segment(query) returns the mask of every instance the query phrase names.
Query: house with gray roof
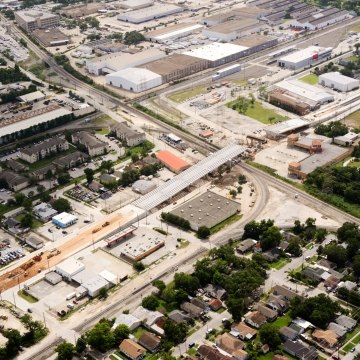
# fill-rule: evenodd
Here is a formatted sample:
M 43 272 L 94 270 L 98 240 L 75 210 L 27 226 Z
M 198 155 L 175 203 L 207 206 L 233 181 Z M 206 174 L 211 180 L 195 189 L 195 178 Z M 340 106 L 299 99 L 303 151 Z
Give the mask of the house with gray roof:
M 73 134 L 72 135 L 72 142 L 75 144 L 80 144 L 84 146 L 91 157 L 106 154 L 110 149 L 109 145 L 105 142 L 98 139 L 93 135 L 88 132 L 84 131 L 80 131 Z
M 253 239 L 245 239 L 238 245 L 236 249 L 239 253 L 244 254 L 249 251 L 256 245 L 257 241 Z
M 28 170 L 29 168 L 26 166 L 17 161 L 12 159 L 8 159 L 6 162 L 7 169 L 8 168 L 16 172 L 24 172 Z
M 341 315 L 335 319 L 335 323 L 336 323 L 344 327 L 349 331 L 353 330 L 356 326 L 357 325 L 357 321 L 352 318 L 345 315 Z
M 142 143 L 146 140 L 145 134 L 144 132 L 140 132 L 132 128 L 125 122 L 121 122 L 113 126 L 112 130 L 115 134 L 116 138 L 120 139 L 122 142 L 126 142 L 126 145 L 131 147 L 136 146 Z
M 186 323 L 191 320 L 191 317 L 186 314 L 185 313 L 181 311 L 176 309 L 177 310 L 174 310 L 168 314 L 169 319 L 170 319 L 176 323 L 178 324 L 181 323 Z
M 326 329 L 331 330 L 336 334 L 338 338 L 343 338 L 346 334 L 348 331 L 345 327 L 338 324 L 334 322 L 330 322 L 332 323 L 329 323 L 328 328 Z
M 37 179 L 35 180 L 42 180 L 46 178 L 47 174 L 55 175 L 56 171 L 56 167 L 54 165 L 50 164 L 46 166 L 33 171 L 29 174 L 33 177 Z
M 183 302 L 180 306 L 180 308 L 194 318 L 198 318 L 203 312 L 203 309 L 189 302 Z
M 85 152 L 76 151 L 74 152 L 69 154 L 55 159 L 53 162 L 54 165 L 61 169 L 68 169 L 76 167 L 81 164 L 90 160 L 90 156 L 84 153 Z
M 8 188 L 13 191 L 19 191 L 25 188 L 29 185 L 29 182 L 27 178 L 21 175 L 9 170 L 5 170 L 5 171 L 0 172 L 0 180 L 2 180 L 6 183 Z

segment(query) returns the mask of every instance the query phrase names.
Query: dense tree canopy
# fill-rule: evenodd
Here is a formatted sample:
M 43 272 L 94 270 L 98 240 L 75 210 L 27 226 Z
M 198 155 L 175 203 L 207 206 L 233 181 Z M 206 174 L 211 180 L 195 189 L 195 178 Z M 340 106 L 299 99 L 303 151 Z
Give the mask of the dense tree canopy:
M 314 129 L 315 133 L 321 135 L 332 138 L 339 136 L 341 136 L 347 134 L 349 130 L 347 126 L 339 121 L 331 121 L 330 123 L 324 124 L 320 124 Z

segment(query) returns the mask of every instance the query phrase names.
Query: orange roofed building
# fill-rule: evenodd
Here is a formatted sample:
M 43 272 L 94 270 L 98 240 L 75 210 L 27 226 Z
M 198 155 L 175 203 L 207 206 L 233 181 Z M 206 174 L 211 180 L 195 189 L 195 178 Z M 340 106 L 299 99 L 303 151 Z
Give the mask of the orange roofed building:
M 166 150 L 162 150 L 156 153 L 156 158 L 166 167 L 173 172 L 177 174 L 178 174 L 183 171 L 190 167 L 190 164 L 181 158 Z

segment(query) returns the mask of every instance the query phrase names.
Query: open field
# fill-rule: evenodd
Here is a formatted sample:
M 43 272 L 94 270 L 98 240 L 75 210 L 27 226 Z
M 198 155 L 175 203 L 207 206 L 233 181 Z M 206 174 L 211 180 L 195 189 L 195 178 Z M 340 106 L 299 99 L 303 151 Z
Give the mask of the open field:
M 360 128 L 360 110 L 351 114 L 346 117 L 345 117 L 344 121 L 346 125 L 352 127 L 356 128 Z
M 318 82 L 318 76 L 314 74 L 307 74 L 309 75 L 305 75 L 305 76 L 300 78 L 299 80 L 300 80 L 311 85 L 316 85 Z
M 198 86 L 193 88 L 182 91 L 176 92 L 169 95 L 168 98 L 173 101 L 179 103 L 183 102 L 194 96 L 200 95 L 207 92 L 207 91 L 205 86 Z

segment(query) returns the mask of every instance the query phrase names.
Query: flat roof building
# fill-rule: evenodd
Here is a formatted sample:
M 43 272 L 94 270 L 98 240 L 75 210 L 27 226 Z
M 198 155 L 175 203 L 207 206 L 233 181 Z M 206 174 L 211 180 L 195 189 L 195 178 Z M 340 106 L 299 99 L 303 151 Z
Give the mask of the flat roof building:
M 257 52 L 276 46 L 278 43 L 278 38 L 265 35 L 254 34 L 250 34 L 252 35 L 241 37 L 241 38 L 234 41 L 233 42 L 234 44 L 242 46 L 247 48 L 244 53 L 244 56 L 248 56 Z
M 82 271 L 85 269 L 85 265 L 81 262 L 71 257 L 63 261 L 55 266 L 55 271 L 63 277 L 69 281 L 71 281 L 73 276 Z
M 76 223 L 78 219 L 76 216 L 65 212 L 63 212 L 59 214 L 52 217 L 52 222 L 56 225 L 61 227 L 62 228 L 66 228 Z
M 37 102 L 45 99 L 46 96 L 40 91 L 36 91 L 34 92 L 19 96 L 18 98 L 20 101 L 28 103 Z
M 164 58 L 147 63 L 141 66 L 141 67 L 149 70 L 157 74 L 161 75 L 163 83 L 174 81 L 194 74 L 202 71 L 208 68 L 209 64 L 207 60 L 183 54 L 175 53 Z
M 171 43 L 175 40 L 196 33 L 200 32 L 203 28 L 203 26 L 199 24 L 185 23 L 181 23 L 169 26 L 144 33 L 145 38 L 150 41 L 160 43 Z
M 265 131 L 267 137 L 271 139 L 278 139 L 292 132 L 301 130 L 302 129 L 308 128 L 310 124 L 306 121 L 299 118 L 295 118 L 265 127 L 264 131 Z
M 148 193 L 156 188 L 156 184 L 150 181 L 146 180 L 138 180 L 132 184 L 132 190 L 143 195 Z
M 171 213 L 189 221 L 192 229 L 197 231 L 199 227 L 204 226 L 211 228 L 235 214 L 240 212 L 240 205 L 238 202 L 234 201 L 210 191 L 207 192 L 194 198 L 171 211 Z
M 132 23 L 137 24 L 164 17 L 178 13 L 184 11 L 184 9 L 178 6 L 171 4 L 161 3 L 157 3 L 152 6 L 147 7 L 142 9 L 136 10 L 131 11 L 120 14 L 117 18 L 118 20 Z
M 36 237 L 32 236 L 31 236 L 27 238 L 26 238 L 25 242 L 31 247 L 34 249 L 39 249 L 43 247 L 44 245 L 44 241 Z
M 346 76 L 343 75 L 338 72 L 328 72 L 330 73 L 325 73 L 320 75 L 319 78 L 319 84 L 326 87 L 343 92 L 346 92 L 354 90 L 358 88 L 359 88 L 359 80 Z
M 44 29 L 53 28 L 59 26 L 59 16 L 51 13 L 41 11 L 27 10 L 23 10 L 15 12 L 15 19 L 18 25 L 26 31 L 31 32 L 37 29 Z
M 58 214 L 57 210 L 53 209 L 51 205 L 47 203 L 41 203 L 33 207 L 33 212 L 36 217 L 41 221 L 43 222 L 47 222 L 51 220 L 53 216 L 57 215 Z
M 155 154 L 157 159 L 166 167 L 170 170 L 177 174 L 178 174 L 183 171 L 190 167 L 190 164 L 181 158 L 177 156 L 169 151 L 165 150 L 160 150 Z
M 110 285 L 108 281 L 104 279 L 105 278 L 99 275 L 95 274 L 94 274 L 84 269 L 84 270 L 81 271 L 72 276 L 72 280 L 76 282 L 87 290 L 90 297 L 94 297 L 98 296 L 101 290 L 101 289 L 105 288 L 106 289 L 110 287 Z
M 160 238 L 160 235 L 153 238 L 150 234 L 145 237 L 141 238 L 133 239 L 133 241 L 126 243 L 121 249 L 121 256 L 133 262 L 140 261 L 165 245 L 164 240 Z
M 38 29 L 33 31 L 33 36 L 37 39 L 39 43 L 45 47 L 49 47 L 65 45 L 69 43 L 70 41 L 70 37 L 66 35 L 58 29 L 54 28 L 55 29 L 48 29 L 44 30 L 42 29 Z
M 155 1 L 151 0 L 127 0 L 119 3 L 119 7 L 122 8 L 127 9 L 136 10 L 148 7 L 153 5 Z
M 122 52 L 106 55 L 89 60 L 86 63 L 86 68 L 89 73 L 96 75 L 100 75 L 113 73 L 124 69 L 133 67 L 140 66 L 149 62 L 157 60 L 166 57 L 166 54 L 158 49 L 151 48 L 143 51 L 132 54 L 130 53 L 124 53 Z
M 210 67 L 216 67 L 238 59 L 244 56 L 244 52 L 248 49 L 247 47 L 226 43 L 211 43 L 206 45 L 193 49 L 187 51 L 183 53 L 183 54 L 203 59 L 208 61 Z
M 162 84 L 162 77 L 159 75 L 147 69 L 141 68 L 126 68 L 116 72 L 106 75 L 106 83 L 113 86 L 130 91 L 138 93 L 149 90 Z
M 278 66 L 291 70 L 296 70 L 312 66 L 326 60 L 330 59 L 332 52 L 333 48 L 329 47 L 310 46 L 305 48 L 284 56 L 278 59 Z

